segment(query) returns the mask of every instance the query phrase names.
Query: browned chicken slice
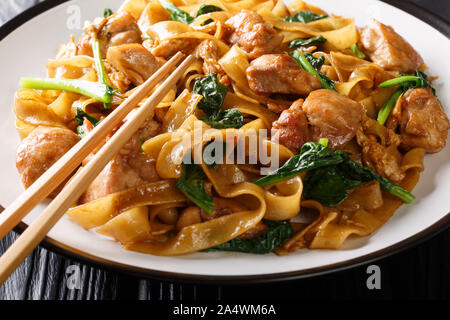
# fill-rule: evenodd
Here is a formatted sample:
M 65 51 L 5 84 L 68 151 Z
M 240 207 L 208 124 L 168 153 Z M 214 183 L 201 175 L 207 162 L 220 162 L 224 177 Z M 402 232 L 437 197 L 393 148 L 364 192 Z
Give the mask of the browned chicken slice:
M 306 95 L 315 90 L 321 88 L 321 84 L 316 77 L 311 75 L 298 65 L 298 64 L 293 58 L 286 54 L 266 54 L 252 61 L 250 65 L 247 69 L 247 78 L 250 88 L 258 94 L 274 94 L 272 93 Z
M 184 209 L 179 216 L 175 227 L 177 231 L 179 231 L 183 228 L 194 224 L 200 223 L 202 222 L 201 215 L 201 210 L 199 207 L 195 206 L 191 206 Z
M 307 98 L 302 106 L 311 127 L 313 138 L 316 141 L 322 138 L 329 138 L 329 147 L 336 149 L 342 146 L 351 140 L 355 135 L 357 130 L 361 127 L 361 123 L 363 114 L 363 108 L 361 104 L 345 96 L 331 90 L 321 89 L 312 92 Z
M 395 182 L 401 181 L 406 176 L 400 165 L 400 159 L 395 155 L 399 152 L 395 149 L 400 142 L 398 137 L 394 133 L 392 136 L 396 141 L 391 142 L 391 149 L 389 146 L 385 146 L 378 142 L 375 136 L 371 135 L 366 135 L 361 128 L 356 135 L 358 144 L 361 146 L 362 152 L 362 161 L 364 165 L 375 171 L 382 176 L 387 178 Z
M 229 78 L 218 62 L 219 58 L 219 50 L 216 43 L 213 41 L 208 39 L 203 41 L 199 44 L 195 50 L 194 55 L 198 58 L 203 59 L 203 73 L 208 74 L 214 73 L 218 75 L 219 82 L 225 85 L 229 85 Z
M 149 51 L 139 44 L 124 44 L 118 46 L 110 47 L 107 52 L 107 61 L 112 64 L 114 68 L 121 72 L 136 86 L 145 82 L 160 66 L 159 62 Z
M 162 57 L 167 59 L 179 52 L 186 54 L 191 54 L 199 43 L 200 43 L 200 39 L 188 38 L 181 39 L 168 39 L 160 41 L 156 41 L 148 40 L 144 41 L 143 45 L 154 55 L 157 57 Z
M 448 118 L 442 107 L 441 103 L 434 95 L 431 89 L 418 88 L 408 90 L 402 98 L 402 108 L 401 117 L 399 120 L 402 145 L 405 149 L 410 149 L 416 147 L 424 148 L 429 153 L 439 152 L 445 146 L 450 125 Z
M 141 32 L 133 16 L 127 12 L 118 12 L 105 19 L 100 19 L 89 25 L 85 29 L 85 34 L 78 40 L 78 54 L 92 56 L 92 40 L 96 35 L 99 40 L 100 44 L 100 50 L 103 58 L 106 57 L 106 54 L 109 47 L 133 43 L 142 43 L 142 37 Z
M 243 10 L 229 19 L 224 23 L 227 31 L 226 41 L 237 45 L 248 54 L 250 59 L 254 59 L 264 54 L 271 53 L 280 46 L 283 36 L 278 34 L 276 30 L 258 14 L 252 11 L 247 10 Z
M 80 203 L 86 203 L 103 197 L 109 194 L 142 184 L 146 182 L 128 165 L 127 158 L 121 155 L 116 155 L 105 167 L 92 183 L 90 185 L 80 199 Z
M 365 49 L 373 62 L 388 70 L 395 70 L 401 72 L 408 73 L 413 71 L 423 65 L 424 63 L 423 59 L 407 41 L 394 31 L 394 30 L 391 26 L 387 26 L 372 18 L 361 33 L 361 41 Z
M 116 69 L 112 64 L 105 60 L 104 59 L 104 63 L 105 69 L 108 75 L 108 78 L 114 88 L 116 88 L 122 93 L 123 93 L 129 89 L 131 82 L 129 78 L 122 72 Z
M 150 182 L 157 181 L 159 178 L 156 171 L 155 160 L 150 158 L 141 151 L 141 142 L 146 140 L 158 134 L 160 126 L 156 121 L 150 120 L 142 127 L 132 137 L 116 156 L 112 159 L 87 189 L 80 199 L 80 203 L 86 203 L 116 192 L 132 187 Z M 90 160 L 89 156 L 84 163 Z
M 272 140 L 275 141 L 278 139 L 278 143 L 286 147 L 296 154 L 299 152 L 304 143 L 309 142 L 308 122 L 305 114 L 299 104 L 295 103 L 288 109 L 283 111 L 280 116 L 279 119 L 273 122 L 271 132 Z
M 32 131 L 20 144 L 17 151 L 16 166 L 26 189 L 30 186 L 47 170 L 74 145 L 80 140 L 80 137 L 70 130 L 62 128 L 53 127 L 39 126 Z

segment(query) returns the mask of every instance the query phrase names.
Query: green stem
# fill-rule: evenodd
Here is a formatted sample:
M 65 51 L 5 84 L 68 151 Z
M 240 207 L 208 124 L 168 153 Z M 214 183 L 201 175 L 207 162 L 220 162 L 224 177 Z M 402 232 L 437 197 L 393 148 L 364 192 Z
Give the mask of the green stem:
M 304 69 L 309 73 L 320 78 L 319 76 L 319 72 L 312 66 L 306 58 L 304 54 L 299 49 L 298 53 L 299 61 L 303 69 Z
M 361 59 L 365 59 L 366 57 L 366 56 L 359 48 L 357 44 L 354 44 L 350 46 L 350 49 L 355 56 Z
M 105 67 L 102 60 L 100 48 L 99 41 L 98 39 L 94 39 L 92 45 L 96 71 L 98 76 L 98 81 L 106 85 L 108 85 L 108 79 Z M 104 103 L 105 110 L 110 108 L 110 103 Z
M 48 78 L 37 78 L 25 77 L 20 79 L 20 86 L 26 88 L 41 90 L 60 90 L 72 92 L 76 93 L 93 98 L 101 102 L 105 103 L 109 103 L 112 101 L 111 88 L 108 86 L 102 83 L 83 80 Z
M 329 139 L 327 138 L 320 138 L 319 140 L 319 144 L 320 144 L 325 147 L 327 147 L 329 142 Z
M 317 70 L 311 64 L 307 59 L 303 52 L 301 50 L 297 50 L 298 54 L 298 61 L 304 70 L 305 70 L 312 75 L 317 77 L 319 80 L 323 88 L 335 91 L 337 90 L 324 80 L 323 75 Z
M 397 100 L 401 95 L 403 93 L 403 89 L 402 88 L 398 88 L 385 104 L 383 106 L 379 111 L 378 115 L 377 120 L 380 124 L 384 125 L 388 118 Z
M 390 87 L 399 86 L 410 84 L 412 82 L 418 85 L 420 84 L 420 78 L 416 76 L 402 76 L 395 78 L 384 82 L 379 85 L 379 88 L 386 88 Z
M 390 189 L 385 191 L 387 191 L 393 195 L 399 198 L 406 203 L 409 204 L 415 199 L 414 195 L 409 192 L 406 190 L 398 186 L 395 186 L 391 188 Z

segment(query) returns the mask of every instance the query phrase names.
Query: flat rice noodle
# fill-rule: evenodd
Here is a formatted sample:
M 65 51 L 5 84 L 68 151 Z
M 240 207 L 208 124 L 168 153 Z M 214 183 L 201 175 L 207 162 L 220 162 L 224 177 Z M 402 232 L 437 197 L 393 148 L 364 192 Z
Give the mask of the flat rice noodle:
M 315 6 L 308 4 L 301 0 L 296 0 L 298 1 L 291 1 L 287 7 L 291 15 L 295 14 L 299 11 L 304 11 L 309 10 L 315 13 L 320 15 L 323 14 L 327 14 L 326 12 L 319 8 Z
M 81 55 L 75 57 L 52 60 L 48 60 L 46 64 L 47 72 L 49 77 L 53 78 L 74 79 L 78 79 L 82 77 L 87 73 L 92 70 L 94 61 L 92 57 Z
M 163 119 L 162 128 L 162 132 L 172 132 L 179 128 L 186 119 L 193 114 L 196 109 L 197 105 L 202 98 L 202 96 L 194 93 L 190 93 L 186 88 L 176 99 L 169 108 Z
M 220 169 L 212 172 L 203 166 L 203 169 L 214 186 L 215 189 L 222 198 L 231 198 L 244 204 L 248 210 L 226 215 L 212 220 L 191 225 L 183 228 L 172 238 L 164 242 L 144 242 L 129 244 L 124 247 L 125 249 L 157 255 L 168 256 L 184 254 L 198 251 L 224 243 L 238 236 L 253 227 L 263 219 L 266 208 L 263 189 L 251 183 L 247 182 L 235 183 L 236 180 L 232 171 L 228 170 L 224 172 Z
M 263 17 L 275 27 L 283 31 L 298 32 L 301 38 L 321 35 L 328 40 L 325 44 L 326 49 L 343 50 L 358 42 L 358 33 L 353 19 L 340 17 L 331 17 L 304 24 L 299 22 L 289 22 L 281 20 L 277 17 L 273 16 L 270 12 L 260 12 Z
M 163 21 L 167 21 L 170 17 L 170 13 L 166 10 L 164 8 L 158 0 L 150 0 L 143 10 L 138 19 L 138 25 L 142 33 L 146 34 L 148 29 L 154 24 Z
M 28 89 L 21 89 L 16 92 L 14 100 L 14 108 L 13 110 L 17 118 L 23 122 L 36 126 L 43 125 L 64 128 L 66 127 L 61 119 L 48 105 L 46 100 L 38 90 Z
M 195 30 L 189 26 L 183 23 L 175 21 L 162 21 L 150 26 L 147 30 L 147 34 L 153 39 L 161 41 L 175 39 L 196 39 L 203 40 L 208 39 L 214 41 L 218 47 L 220 56 L 226 53 L 230 49 L 224 42 L 209 34 L 201 32 Z
M 138 186 L 121 191 L 70 209 L 67 211 L 67 215 L 76 222 L 86 229 L 97 227 L 103 225 L 121 213 L 132 208 L 141 206 L 156 205 L 168 203 L 185 203 L 187 199 L 176 186 L 176 180 L 164 180 Z
M 127 12 L 131 14 L 135 19 L 137 21 L 140 17 L 145 8 L 151 0 L 125 0 L 120 7 L 119 6 L 118 12 Z
M 113 218 L 95 230 L 100 234 L 111 237 L 122 244 L 131 243 L 148 239 L 151 231 L 150 222 L 148 218 L 148 208 L 145 206 L 138 206 L 124 212 Z

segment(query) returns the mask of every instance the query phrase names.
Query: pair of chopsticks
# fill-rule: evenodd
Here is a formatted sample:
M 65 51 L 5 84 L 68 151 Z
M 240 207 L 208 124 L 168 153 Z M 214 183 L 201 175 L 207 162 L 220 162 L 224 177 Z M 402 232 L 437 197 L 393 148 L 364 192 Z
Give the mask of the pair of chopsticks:
M 107 117 L 96 126 L 85 138 L 80 141 L 61 158 L 0 214 L 0 240 L 10 231 L 38 204 L 43 200 L 71 174 L 80 164 L 103 140 L 109 134 L 120 124 L 128 113 L 136 107 L 138 103 L 148 95 L 154 87 L 166 77 L 167 78 L 139 108 L 131 116 L 94 156 L 65 186 L 62 190 L 36 219 L 9 248 L 0 258 L 0 286 L 43 239 L 49 231 L 82 194 L 99 173 L 149 117 L 153 116 L 154 109 L 181 77 L 195 58 L 190 55 L 176 68 L 174 72 L 167 76 L 182 58 L 183 54 L 178 53 L 167 62 Z

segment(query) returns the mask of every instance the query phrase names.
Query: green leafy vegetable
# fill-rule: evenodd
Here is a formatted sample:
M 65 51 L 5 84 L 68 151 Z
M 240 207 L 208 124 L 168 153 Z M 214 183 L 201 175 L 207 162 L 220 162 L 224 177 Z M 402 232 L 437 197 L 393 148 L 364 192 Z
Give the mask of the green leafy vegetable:
M 267 225 L 268 229 L 261 236 L 251 239 L 245 239 L 235 238 L 227 242 L 205 250 L 206 251 L 229 251 L 250 253 L 259 254 L 264 254 L 272 252 L 275 249 L 279 247 L 287 240 L 292 237 L 293 233 L 292 227 L 289 221 L 275 221 L 263 220 L 263 223 Z
M 308 53 L 304 53 L 298 49 L 289 53 L 299 64 L 302 68 L 312 75 L 317 77 L 322 85 L 323 88 L 331 90 L 336 91 L 333 81 L 319 71 L 319 68 L 324 64 L 325 60 L 324 56 L 319 58 L 315 58 L 312 54 Z
M 114 94 L 114 90 L 109 86 L 102 83 L 89 81 L 85 80 L 71 79 L 45 78 L 34 78 L 26 77 L 20 79 L 20 86 L 26 88 L 41 90 L 62 90 L 76 93 L 93 98 L 101 102 L 108 103 L 112 102 L 112 95 Z
M 244 118 L 241 112 L 237 109 L 227 109 L 229 110 L 222 111 L 215 115 L 201 119 L 213 128 L 219 129 L 232 128 L 238 128 L 242 127 L 245 123 L 244 122 Z
M 304 39 L 297 39 L 289 42 L 288 47 L 289 45 L 289 48 L 303 47 L 314 44 L 319 43 L 325 43 L 327 40 L 322 36 L 320 35 L 315 37 Z
M 303 145 L 299 154 L 292 157 L 281 167 L 271 174 L 257 180 L 253 182 L 260 186 L 266 186 L 287 180 L 303 172 L 322 167 L 337 164 L 342 162 L 342 157 L 328 148 L 320 144 L 313 142 L 308 142 Z
M 322 204 L 329 207 L 333 207 L 338 205 L 348 198 L 347 190 L 353 189 L 359 185 L 361 181 L 349 180 L 337 166 L 328 166 L 309 171 L 306 176 L 304 183 L 304 188 L 302 196 L 306 199 L 310 199 L 318 201 Z
M 198 104 L 197 107 L 203 111 L 208 115 L 215 114 L 219 111 L 222 105 L 228 91 L 227 87 L 219 82 L 217 78 L 217 74 L 213 73 L 208 75 L 203 78 L 197 78 L 194 84 L 193 91 L 195 93 L 203 96 L 203 97 Z
M 78 123 L 77 130 L 77 134 L 82 137 L 86 136 L 82 126 L 85 118 L 89 121 L 90 121 L 93 126 L 95 127 L 99 122 L 99 120 L 92 116 L 88 114 L 80 108 L 77 108 L 76 113 L 75 119 Z
M 436 90 L 431 86 L 429 82 L 428 77 L 425 73 L 419 70 L 415 70 L 414 75 L 402 75 L 398 77 L 384 82 L 379 85 L 380 88 L 386 88 L 390 87 L 399 86 L 399 87 L 393 94 L 380 110 L 377 119 L 380 124 L 384 124 L 388 118 L 396 102 L 401 95 L 403 93 L 410 89 L 417 88 L 430 88 L 436 97 Z
M 305 10 L 307 11 L 300 11 L 295 14 L 292 16 L 288 16 L 282 19 L 285 21 L 290 22 L 297 22 L 306 23 L 322 19 L 328 17 L 328 15 L 319 15 L 309 10 Z
M 75 121 L 76 119 L 78 123 L 78 125 L 83 125 L 84 121 L 84 118 L 91 122 L 94 127 L 99 123 L 99 120 L 92 116 L 88 114 L 80 108 L 78 107 L 76 111 Z
M 350 177 L 361 181 L 366 182 L 375 180 L 379 182 L 382 189 L 390 193 L 404 201 L 406 203 L 410 203 L 416 198 L 410 192 L 404 189 L 387 179 L 381 176 L 369 168 L 361 166 L 357 163 L 349 158 L 347 154 L 341 151 L 335 151 L 339 153 L 344 160 L 339 166 L 340 170 Z
M 98 81 L 103 84 L 108 85 L 107 80 L 107 75 L 105 67 L 102 60 L 99 42 L 99 40 L 95 38 L 92 44 L 92 48 L 94 57 L 95 66 L 97 73 L 98 77 Z M 104 107 L 105 109 L 109 109 L 110 107 L 110 103 L 104 103 Z M 112 97 L 112 92 L 111 94 L 111 99 Z
M 202 4 L 199 8 L 197 12 L 196 17 L 198 17 L 201 15 L 213 12 L 223 11 L 223 9 L 217 6 L 213 5 L 206 4 Z
M 192 17 L 186 12 L 180 9 L 171 2 L 166 0 L 160 0 L 161 5 L 170 13 L 170 20 L 175 21 L 181 22 L 187 24 L 191 24 L 194 20 L 194 18 Z
M 322 56 L 318 58 L 314 57 L 311 53 L 305 53 L 304 55 L 306 59 L 311 65 L 311 66 L 317 70 L 319 70 L 321 66 L 325 63 L 325 58 L 326 57 Z
M 350 49 L 355 56 L 361 59 L 365 59 L 366 57 L 366 56 L 359 48 L 357 44 L 352 44 L 354 45 L 351 45 L 349 49 Z
M 345 152 L 339 151 L 334 151 L 321 144 L 313 142 L 307 142 L 302 148 L 299 154 L 292 157 L 280 168 L 271 174 L 253 182 L 260 186 L 268 186 L 286 180 L 303 172 L 308 172 L 305 181 L 303 195 L 306 199 L 313 199 L 319 201 L 323 204 L 329 206 L 334 206 L 339 204 L 347 198 L 348 196 L 346 191 L 354 188 L 362 182 L 366 182 L 375 180 L 379 182 L 382 189 L 394 195 L 402 200 L 406 203 L 410 203 L 415 198 L 411 193 L 392 182 L 382 177 L 370 169 L 362 166 L 351 160 Z
M 222 111 L 221 107 L 228 91 L 228 88 L 220 83 L 217 78 L 217 74 L 210 74 L 203 78 L 197 78 L 194 84 L 193 92 L 202 95 L 203 97 L 197 105 L 199 109 L 205 112 L 206 116 L 205 118 L 201 119 L 212 127 L 217 129 L 230 128 L 239 128 L 244 125 L 244 121 L 242 113 L 236 109 L 231 109 Z
M 103 14 L 105 18 L 107 18 L 113 14 L 113 12 L 110 8 L 106 8 L 105 7 L 104 12 Z
M 211 196 L 205 192 L 204 187 L 204 183 L 206 176 L 200 166 L 193 164 L 188 164 L 184 162 L 182 164 L 182 174 L 176 185 L 187 197 L 206 212 L 211 213 L 214 206 L 213 200 Z

